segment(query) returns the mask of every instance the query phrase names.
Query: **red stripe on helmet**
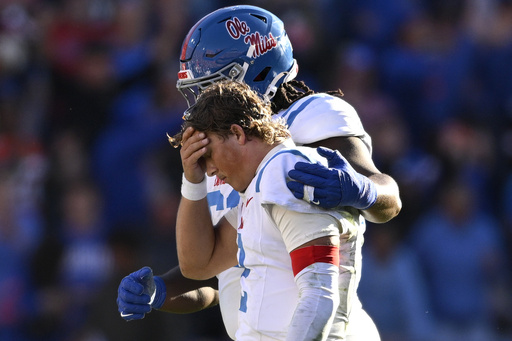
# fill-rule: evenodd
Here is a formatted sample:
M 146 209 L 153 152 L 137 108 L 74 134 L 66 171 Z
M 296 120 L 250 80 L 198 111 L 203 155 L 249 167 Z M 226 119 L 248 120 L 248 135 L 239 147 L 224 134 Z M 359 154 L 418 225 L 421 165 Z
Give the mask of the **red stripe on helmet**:
M 212 12 L 201 19 L 191 28 L 184 40 L 182 47 L 180 58 L 181 61 L 185 61 L 187 48 L 188 48 L 188 44 L 192 35 L 195 31 L 198 26 L 206 19 L 210 16 L 216 12 Z

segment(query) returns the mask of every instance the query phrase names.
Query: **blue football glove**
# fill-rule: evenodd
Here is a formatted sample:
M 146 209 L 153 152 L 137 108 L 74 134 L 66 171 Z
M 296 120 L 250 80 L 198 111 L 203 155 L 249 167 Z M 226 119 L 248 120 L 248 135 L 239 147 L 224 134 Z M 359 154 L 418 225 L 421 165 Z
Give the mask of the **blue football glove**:
M 290 170 L 288 174 L 292 180 L 286 184 L 296 198 L 305 200 L 313 204 L 329 209 L 350 206 L 359 209 L 366 209 L 372 206 L 376 202 L 377 196 L 377 192 L 375 184 L 366 177 L 356 172 L 352 167 L 340 153 L 320 146 L 317 150 L 319 154 L 328 160 L 328 168 L 320 164 L 313 164 L 302 162 L 297 162 L 294 169 Z
M 152 268 L 145 267 L 123 278 L 118 289 L 118 295 L 117 300 L 118 310 L 122 318 L 128 321 L 144 318 L 145 314 L 150 312 L 153 308 L 158 309 L 163 305 L 166 295 L 166 288 L 163 279 L 157 276 L 153 276 Z

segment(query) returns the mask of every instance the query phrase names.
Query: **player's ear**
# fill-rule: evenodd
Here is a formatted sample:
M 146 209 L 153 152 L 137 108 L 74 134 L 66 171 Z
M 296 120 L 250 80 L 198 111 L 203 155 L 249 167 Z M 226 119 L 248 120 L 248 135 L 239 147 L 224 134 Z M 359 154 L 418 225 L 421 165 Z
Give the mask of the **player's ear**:
M 247 137 L 242 127 L 236 124 L 232 124 L 230 128 L 230 132 L 234 135 L 239 144 L 245 144 Z

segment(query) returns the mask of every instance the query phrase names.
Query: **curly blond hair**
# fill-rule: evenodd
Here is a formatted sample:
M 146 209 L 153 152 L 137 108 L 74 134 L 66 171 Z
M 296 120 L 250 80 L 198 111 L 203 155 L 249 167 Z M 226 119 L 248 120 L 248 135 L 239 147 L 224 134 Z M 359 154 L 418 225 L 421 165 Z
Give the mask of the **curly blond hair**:
M 236 124 L 242 127 L 247 136 L 262 139 L 265 143 L 272 144 L 281 139 L 290 137 L 290 133 L 282 119 L 271 119 L 272 113 L 270 104 L 264 102 L 262 98 L 245 83 L 230 80 L 226 80 L 213 84 L 201 93 L 195 105 L 191 106 L 185 113 L 184 122 L 179 133 L 168 139 L 172 146 L 177 147 L 182 143 L 182 134 L 188 127 L 192 127 L 196 130 L 207 133 L 214 133 L 226 139 L 231 133 L 231 125 Z

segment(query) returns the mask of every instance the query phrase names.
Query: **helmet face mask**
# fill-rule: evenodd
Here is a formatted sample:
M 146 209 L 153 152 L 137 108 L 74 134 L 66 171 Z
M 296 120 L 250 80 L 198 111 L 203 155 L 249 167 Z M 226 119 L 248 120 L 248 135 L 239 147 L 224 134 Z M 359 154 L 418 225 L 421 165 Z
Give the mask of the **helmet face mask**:
M 293 50 L 282 21 L 270 12 L 255 6 L 233 6 L 219 9 L 202 18 L 189 32 L 183 43 L 180 60 L 177 87 L 187 101 L 189 106 L 193 105 L 200 92 L 208 86 L 223 79 L 231 79 L 245 82 L 262 96 L 264 100 L 269 101 L 274 95 L 279 85 L 294 78 L 297 70 L 297 65 L 293 57 Z
M 178 79 L 177 88 L 187 101 L 189 107 L 193 105 L 201 92 L 209 86 L 219 81 L 228 79 L 237 80 L 237 81 L 242 80 L 245 75 L 241 66 L 237 63 L 233 62 L 221 69 L 209 75 L 197 78 L 190 78 L 190 70 L 180 71 L 178 74 Z M 179 78 L 183 76 L 183 80 Z

